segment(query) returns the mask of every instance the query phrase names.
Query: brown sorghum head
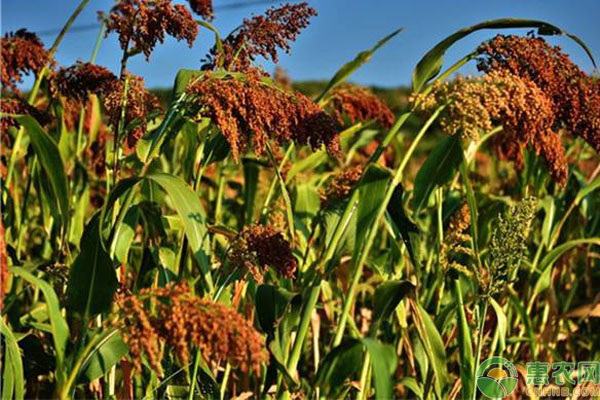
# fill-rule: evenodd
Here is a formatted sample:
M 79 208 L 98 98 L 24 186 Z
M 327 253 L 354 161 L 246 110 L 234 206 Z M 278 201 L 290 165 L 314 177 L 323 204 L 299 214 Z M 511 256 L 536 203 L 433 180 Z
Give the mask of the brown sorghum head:
M 0 110 L 2 114 L 16 114 L 29 115 L 36 119 L 42 126 L 50 123 L 52 119 L 49 114 L 29 104 L 23 100 L 17 97 L 3 97 L 0 101 Z M 14 119 L 7 116 L 3 116 L 0 120 L 0 130 L 2 138 L 6 144 L 10 144 L 10 138 L 8 134 L 8 129 L 11 127 L 19 127 L 19 124 Z
M 309 144 L 314 150 L 324 144 L 331 155 L 340 155 L 340 146 L 337 123 L 317 105 L 305 96 L 299 93 L 290 94 L 264 82 L 255 74 L 248 74 L 242 78 L 229 77 L 215 78 L 208 72 L 204 77 L 188 87 L 187 92 L 193 95 L 193 101 L 197 106 L 199 115 L 210 118 L 219 128 L 229 142 L 233 156 L 237 161 L 240 153 L 244 153 L 250 144 L 257 155 L 264 154 L 269 134 L 279 145 L 291 140 L 299 144 Z
M 289 53 L 290 47 L 289 42 L 294 41 L 299 33 L 309 24 L 309 19 L 318 13 L 304 2 L 297 4 L 288 4 L 275 8 L 271 8 L 266 11 L 265 15 L 255 16 L 249 19 L 245 19 L 242 25 L 228 36 L 223 42 L 223 53 L 219 52 L 216 47 L 212 48 L 202 69 L 209 70 L 222 65 L 226 70 L 246 72 L 252 68 L 251 63 L 259 56 L 270 58 L 276 63 L 278 62 L 277 50 L 281 49 Z
M 292 249 L 288 241 L 286 241 L 282 233 L 274 228 L 270 225 L 251 225 L 245 227 L 232 242 L 228 255 L 228 259 L 232 267 L 236 269 L 248 270 L 253 276 L 257 282 L 262 282 L 263 278 L 263 274 L 267 267 L 271 267 L 280 274 L 288 278 L 293 278 L 296 269 L 297 263 L 292 253 Z
M 558 46 L 550 46 L 541 38 L 531 37 L 505 36 L 499 35 L 493 39 L 483 43 L 479 48 L 480 56 L 477 67 L 484 72 L 503 70 L 534 83 L 549 99 L 555 119 L 554 130 L 564 127 L 570 135 L 583 137 L 596 151 L 600 151 L 600 106 L 598 83 L 593 81 L 586 73 L 579 69 Z
M 1 74 L 1 82 L 3 87 L 15 89 L 16 84 L 22 81 L 22 76 L 31 73 L 36 74 L 49 64 L 53 64 L 49 51 L 45 49 L 43 44 L 39 38 L 34 34 L 24 29 L 20 29 L 14 33 L 9 33 L 0 39 L 0 43 L 2 59 Z
M 212 0 L 188 0 L 190 7 L 192 11 L 206 20 L 212 21 L 214 17 L 214 11 L 213 7 Z
M 100 96 L 106 94 L 107 90 L 117 81 L 117 77 L 110 71 L 107 68 L 90 63 L 78 61 L 77 63 L 69 67 L 60 69 L 53 77 L 54 84 L 59 93 L 67 97 L 81 101 L 87 99 L 90 93 L 95 94 Z
M 127 88 L 125 116 L 123 125 L 127 130 L 127 145 L 131 148 L 135 146 L 137 142 L 145 133 L 147 126 L 147 117 L 153 111 L 161 108 L 158 98 L 147 90 L 144 86 L 143 78 L 131 74 L 126 75 L 127 83 Z M 103 96 L 102 101 L 108 117 L 109 124 L 115 132 L 117 132 L 124 102 L 123 92 L 126 86 L 124 80 L 117 80 L 111 83 L 106 91 L 106 95 Z
M 100 19 L 106 20 L 107 26 L 106 35 L 113 31 L 118 33 L 121 47 L 124 51 L 142 52 L 148 60 L 157 42 L 164 43 L 165 33 L 180 41 L 185 39 L 191 48 L 196 38 L 198 30 L 197 24 L 189 10 L 183 5 L 172 5 L 170 0 L 120 0 L 111 10 L 107 17 L 103 12 L 98 13 Z
M 251 323 L 233 309 L 221 304 L 192 295 L 185 284 L 140 290 L 139 296 L 127 296 L 117 301 L 124 316 L 121 320 L 124 326 L 122 332 L 124 340 L 129 346 L 136 368 L 141 369 L 141 358 L 143 351 L 147 354 L 153 369 L 160 372 L 161 355 L 158 351 L 161 342 L 173 347 L 182 365 L 187 365 L 189 360 L 189 346 L 196 345 L 208 363 L 226 361 L 246 374 L 253 370 L 257 375 L 260 371 L 260 364 L 268 360 L 268 354 L 265 350 L 263 337 L 254 329 Z M 144 305 L 144 301 L 155 303 L 152 313 Z
M 145 354 L 152 368 L 161 376 L 162 370 L 160 363 L 162 356 L 160 349 L 159 334 L 151 322 L 151 317 L 147 311 L 142 300 L 135 296 L 117 293 L 116 298 L 116 303 L 119 310 L 119 323 L 122 328 L 122 335 L 123 339 L 128 346 L 133 360 L 135 369 L 142 371 L 142 356 Z
M 368 89 L 352 85 L 343 85 L 333 90 L 330 101 L 329 107 L 340 124 L 344 124 L 343 115 L 347 116 L 352 124 L 358 121 L 364 122 L 375 119 L 381 127 L 388 128 L 392 126 L 394 122 L 394 115 L 386 104 Z
M 470 257 L 472 254 L 471 248 L 464 245 L 471 240 L 468 230 L 471 224 L 471 217 L 469 207 L 467 203 L 463 203 L 450 217 L 444 236 L 440 251 L 439 259 L 440 264 L 444 270 L 455 269 L 464 273 L 470 276 L 479 276 L 479 272 L 472 266 L 475 264 L 467 263 L 467 264 L 460 262 L 460 257 Z
M 362 175 L 363 169 L 361 165 L 357 165 L 339 172 L 333 176 L 328 185 L 325 189 L 320 191 L 321 202 L 324 204 L 331 204 L 337 201 L 347 198 L 353 188 L 358 182 Z
M 458 80 L 452 84 L 445 83 L 435 87 L 431 93 L 422 98 L 419 107 L 430 113 L 441 104 L 447 104 L 439 120 L 443 131 L 449 134 L 460 134 L 468 138 L 477 139 L 480 131 L 490 131 L 494 125 L 503 125 L 503 132 L 495 136 L 493 142 L 500 157 L 515 161 L 520 168 L 522 164 L 521 149 L 531 143 L 537 154 L 544 157 L 549 173 L 561 186 L 566 183 L 568 167 L 560 139 L 553 129 L 556 120 L 550 100 L 541 89 L 532 82 L 503 70 L 497 70 L 489 73 L 480 78 Z

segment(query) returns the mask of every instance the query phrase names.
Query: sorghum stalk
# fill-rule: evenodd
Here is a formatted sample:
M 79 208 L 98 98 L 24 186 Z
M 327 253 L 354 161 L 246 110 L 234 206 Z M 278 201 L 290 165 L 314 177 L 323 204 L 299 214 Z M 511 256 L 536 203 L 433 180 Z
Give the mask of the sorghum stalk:
M 52 59 L 53 56 L 66 33 L 77 17 L 89 2 L 91 0 L 82 0 L 80 4 L 67 21 L 68 22 L 64 25 L 49 51 L 49 59 Z M 6 180 L 5 187 L 9 187 L 12 178 L 12 174 L 16 160 L 16 156 L 25 130 L 23 126 L 21 126 L 18 131 L 10 157 L 7 169 Z M 28 99 L 28 104 L 32 105 L 36 97 L 43 79 L 48 70 L 48 66 L 45 66 L 37 76 L 33 87 Z
M 339 345 L 342 339 L 346 324 L 360 278 L 362 275 L 362 270 L 368 254 L 374 241 L 377 230 L 375 229 L 385 212 L 394 190 L 402 179 L 404 170 L 417 145 L 445 106 L 440 106 L 430 117 L 423 126 L 408 149 L 387 190 L 383 201 L 380 205 L 377 214 L 369 231 L 365 245 L 356 264 L 355 264 L 351 283 L 338 325 L 333 343 L 334 347 Z

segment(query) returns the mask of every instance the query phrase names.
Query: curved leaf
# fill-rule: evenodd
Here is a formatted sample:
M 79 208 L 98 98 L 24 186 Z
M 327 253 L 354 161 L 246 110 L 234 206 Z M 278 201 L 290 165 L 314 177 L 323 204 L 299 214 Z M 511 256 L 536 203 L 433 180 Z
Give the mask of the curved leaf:
M 89 382 L 96 380 L 105 374 L 127 354 L 129 350 L 127 345 L 123 341 L 123 340 L 116 330 L 112 335 L 108 337 L 106 341 L 101 342 L 90 359 L 83 373 Z
M 413 72 L 413 91 L 418 92 L 432 79 L 439 73 L 442 67 L 445 52 L 456 42 L 476 31 L 487 29 L 538 28 L 539 35 L 553 35 L 560 34 L 565 35 L 573 40 L 583 48 L 595 67 L 596 67 L 595 61 L 588 47 L 577 37 L 567 33 L 553 25 L 543 21 L 525 19 L 503 18 L 483 22 L 460 30 L 447 37 L 431 49 L 419 62 Z
M 417 248 L 416 243 L 418 241 L 419 231 L 418 227 L 406 214 L 403 203 L 403 195 L 404 189 L 401 183 L 394 188 L 393 194 L 387 207 L 387 212 L 395 228 L 400 234 L 402 240 L 406 247 L 412 262 L 415 267 L 419 267 L 419 259 L 416 253 Z
M 577 246 L 585 244 L 593 244 L 600 245 L 600 238 L 590 238 L 588 239 L 578 239 L 569 241 L 558 246 L 548 253 L 541 261 L 539 265 L 540 275 L 536 282 L 530 301 L 531 304 L 537 295 L 550 286 L 550 282 L 552 267 L 557 260 L 566 252 Z
M 444 184 L 452 178 L 460 165 L 464 156 L 459 138 L 454 136 L 449 136 L 440 142 L 429 155 L 417 173 L 414 184 L 414 191 L 412 204 L 415 215 L 426 204 L 432 192 L 435 188 Z
M 364 359 L 362 343 L 355 339 L 348 339 L 328 353 L 321 363 L 317 372 L 315 384 L 323 390 L 323 395 L 333 398 L 336 398 L 335 394 L 339 392 L 343 384 L 351 375 L 359 372 Z
M 51 285 L 45 281 L 36 277 L 21 267 L 9 267 L 9 271 L 13 274 L 20 277 L 31 284 L 39 288 L 43 294 L 47 305 L 53 339 L 56 362 L 57 380 L 59 384 L 63 382 L 66 374 L 64 362 L 66 349 L 69 336 L 69 328 L 65 319 L 61 314 L 59 302 L 55 292 Z
M 177 177 L 164 173 L 155 173 L 145 177 L 155 182 L 164 189 L 170 197 L 172 205 L 179 215 L 182 221 L 185 232 L 194 255 L 204 275 L 207 284 L 211 290 L 213 285 L 210 273 L 208 232 L 206 224 L 206 214 L 198 196 L 193 190 L 186 185 L 184 181 Z
M 108 252 L 104 249 L 100 240 L 99 219 L 98 212 L 86 226 L 80 242 L 80 252 L 71 267 L 67 289 L 68 307 L 70 311 L 81 313 L 86 318 L 109 310 L 118 283 L 113 262 Z
M 393 399 L 393 375 L 398 364 L 395 349 L 392 345 L 381 343 L 371 338 L 364 338 L 360 340 L 365 347 L 370 356 L 373 370 L 373 378 L 375 389 L 375 399 L 380 400 Z
M 377 327 L 383 320 L 386 320 L 404 298 L 415 289 L 415 286 L 410 282 L 406 280 L 392 280 L 384 282 L 377 287 L 373 296 L 373 305 L 374 309 L 373 320 L 373 326 Z
M 256 310 L 259 323 L 263 331 L 272 336 L 279 321 L 290 306 L 292 300 L 299 294 L 290 292 L 282 288 L 271 285 L 260 285 L 256 292 L 255 298 Z
M 419 337 L 422 343 L 433 370 L 435 378 L 434 386 L 437 397 L 442 398 L 443 390 L 449 380 L 447 368 L 446 353 L 444 343 L 440 334 L 435 324 L 428 313 L 423 309 L 421 305 L 411 301 L 413 316 Z
M 388 170 L 376 164 L 371 164 L 366 170 L 358 184 L 359 199 L 357 213 L 356 225 L 355 254 L 362 248 L 364 240 L 376 217 L 381 204 L 384 200 L 386 190 L 392 178 Z
M 28 115 L 20 115 L 13 118 L 26 129 L 29 135 L 33 149 L 38 158 L 41 167 L 47 176 L 55 198 L 59 207 L 59 214 L 61 217 L 62 226 L 67 226 L 69 217 L 69 187 L 64 165 L 58 146 L 54 139 L 46 132 L 34 118 Z
M 19 400 L 24 399 L 24 394 L 25 386 L 22 357 L 20 349 L 16 339 L 10 327 L 5 323 L 3 318 L 0 318 L 0 332 L 4 337 L 4 352 L 3 367 L 4 371 L 1 386 L 2 399 L 12 399 Z
M 321 101 L 328 92 L 336 86 L 342 83 L 359 68 L 370 59 L 374 52 L 376 51 L 387 42 L 403 30 L 403 28 L 399 28 L 383 38 L 374 46 L 371 49 L 360 52 L 353 60 L 345 64 L 340 68 L 329 82 L 323 91 L 315 101 Z

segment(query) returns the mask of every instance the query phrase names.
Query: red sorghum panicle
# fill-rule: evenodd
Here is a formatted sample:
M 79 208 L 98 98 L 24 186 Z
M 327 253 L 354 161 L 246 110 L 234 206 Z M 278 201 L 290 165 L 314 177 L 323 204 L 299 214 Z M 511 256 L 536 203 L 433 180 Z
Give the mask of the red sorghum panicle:
M 553 129 L 556 120 L 550 100 L 541 89 L 526 78 L 521 78 L 504 70 L 490 72 L 481 78 L 469 79 L 461 79 L 452 84 L 443 84 L 435 87 L 433 91 L 421 100 L 419 107 L 431 113 L 440 104 L 447 104 L 439 120 L 442 128 L 447 134 L 457 134 L 474 139 L 478 139 L 480 131 L 489 131 L 496 124 L 503 126 L 503 132 L 495 136 L 493 140 L 496 150 L 501 157 L 515 161 L 520 168 L 522 164 L 521 149 L 531 143 L 536 152 L 544 157 L 548 169 L 552 177 L 562 186 L 566 183 L 568 168 L 564 154 L 564 148 L 557 133 Z
M 54 75 L 53 80 L 57 90 L 64 96 L 82 101 L 88 98 L 88 94 L 92 93 L 100 96 L 106 94 L 107 90 L 119 79 L 110 71 L 107 68 L 90 63 L 86 63 L 79 61 L 77 63 L 67 68 L 62 68 Z
M 472 249 L 464 244 L 470 242 L 471 238 L 468 230 L 471 224 L 471 216 L 468 204 L 464 203 L 450 216 L 448 225 L 446 229 L 440 251 L 440 264 L 445 271 L 451 268 L 458 270 L 468 275 L 473 275 L 478 276 L 479 272 L 472 267 L 471 263 L 467 264 L 459 262 L 460 257 L 468 257 L 472 256 Z
M 160 375 L 162 375 L 162 369 L 160 363 L 162 356 L 160 350 L 159 335 L 152 324 L 151 319 L 146 309 L 142 300 L 135 296 L 118 293 L 116 299 L 120 317 L 118 323 L 122 327 L 121 331 L 124 342 L 128 345 L 134 364 L 135 370 L 142 371 L 142 356 L 145 354 L 152 368 Z
M 359 121 L 365 122 L 370 120 L 375 119 L 379 125 L 385 128 L 391 127 L 394 122 L 394 115 L 386 104 L 368 89 L 352 85 L 343 85 L 333 90 L 330 101 L 329 106 L 337 120 L 342 124 L 344 123 L 343 119 L 343 115 L 347 116 L 352 124 Z
M 214 17 L 214 11 L 213 7 L 212 0 L 188 0 L 191 8 L 193 12 L 207 20 L 211 22 Z
M 269 134 L 279 145 L 291 140 L 301 144 L 309 144 L 314 150 L 324 144 L 331 155 L 339 155 L 341 150 L 338 134 L 338 127 L 334 119 L 328 115 L 317 105 L 305 96 L 297 92 L 292 94 L 283 91 L 264 82 L 255 74 L 249 74 L 242 78 L 227 77 L 218 79 L 209 74 L 187 88 L 188 93 L 193 95 L 194 102 L 198 107 L 198 114 L 203 117 L 209 117 L 220 129 L 229 142 L 234 159 L 238 159 L 240 154 L 245 152 L 250 144 L 257 155 L 264 155 Z
M 259 56 L 270 58 L 276 63 L 278 62 L 277 50 L 282 49 L 289 54 L 290 46 L 289 42 L 294 41 L 301 30 L 308 26 L 310 18 L 318 14 L 305 2 L 297 4 L 287 4 L 277 8 L 268 9 L 264 15 L 255 16 L 249 19 L 245 19 L 241 27 L 232 32 L 223 42 L 223 50 L 221 54 L 215 46 L 210 52 L 202 69 L 214 69 L 220 65 L 230 71 L 249 71 L 252 67 L 252 62 Z
M 106 35 L 113 31 L 118 33 L 121 47 L 124 51 L 137 52 L 142 52 L 148 60 L 157 42 L 163 43 L 166 33 L 179 41 L 186 40 L 190 48 L 195 40 L 198 31 L 197 24 L 189 10 L 183 5 L 172 5 L 170 0 L 120 0 L 112 9 L 107 17 L 101 11 L 99 15 L 100 19 L 106 20 L 107 26 Z
M 17 97 L 3 97 L 0 101 L 0 111 L 4 114 L 16 114 L 29 115 L 36 119 L 42 126 L 51 122 L 51 118 L 49 114 L 29 104 L 23 100 Z M 19 124 L 12 118 L 4 116 L 0 119 L 1 123 L 0 130 L 2 139 L 6 144 L 10 144 L 10 135 L 8 135 L 8 129 L 11 127 L 19 127 Z
M 262 283 L 264 272 L 269 266 L 280 274 L 288 278 L 293 278 L 296 269 L 297 263 L 292 253 L 292 248 L 281 232 L 277 230 L 270 225 L 251 225 L 245 227 L 232 242 L 231 247 L 229 251 L 228 258 L 233 268 L 247 269 L 253 276 L 257 282 Z
M 542 38 L 531 37 L 505 36 L 499 35 L 493 39 L 482 44 L 479 49 L 481 55 L 477 67 L 484 72 L 503 70 L 534 83 L 549 99 L 555 119 L 554 131 L 562 127 L 566 129 L 569 134 L 583 137 L 596 151 L 600 151 L 600 105 L 598 84 L 569 59 L 567 55 L 561 51 L 560 47 L 548 45 Z
M 45 49 L 43 44 L 36 34 L 21 29 L 13 33 L 6 34 L 0 41 L 2 59 L 1 74 L 2 87 L 15 89 L 16 83 L 22 82 L 22 76 L 31 73 L 38 74 L 47 64 L 54 64 L 49 52 Z
M 127 146 L 134 147 L 138 140 L 144 135 L 147 125 L 147 116 L 153 111 L 161 108 L 158 98 L 147 90 L 144 86 L 144 82 L 142 78 L 131 74 L 127 74 L 127 94 L 125 103 L 123 93 L 125 86 L 124 80 L 118 80 L 113 82 L 106 91 L 106 95 L 102 99 L 104 107 L 108 116 L 109 124 L 115 133 L 118 129 L 121 117 L 123 104 L 125 104 L 125 117 L 123 123 L 123 127 L 128 127 L 127 138 Z
M 321 203 L 328 204 L 347 198 L 353 188 L 361 178 L 363 170 L 362 166 L 357 165 L 346 169 L 333 176 L 327 187 L 323 190 L 320 191 Z
M 268 361 L 268 354 L 265 350 L 263 337 L 254 329 L 251 323 L 233 309 L 221 304 L 192 295 L 185 284 L 171 285 L 161 288 L 142 289 L 137 296 L 128 296 L 118 301 L 118 305 L 126 305 L 120 312 L 125 313 L 123 335 L 125 342 L 129 345 L 136 369 L 140 369 L 142 352 L 151 352 L 150 359 L 156 361 L 151 367 L 159 372 L 161 356 L 157 350 L 162 342 L 174 348 L 181 365 L 189 365 L 189 348 L 193 345 L 197 346 L 207 362 L 215 363 L 225 361 L 244 372 L 254 371 L 257 375 L 260 371 L 260 363 Z M 151 307 L 145 308 L 146 303 L 153 304 L 152 312 L 148 311 Z

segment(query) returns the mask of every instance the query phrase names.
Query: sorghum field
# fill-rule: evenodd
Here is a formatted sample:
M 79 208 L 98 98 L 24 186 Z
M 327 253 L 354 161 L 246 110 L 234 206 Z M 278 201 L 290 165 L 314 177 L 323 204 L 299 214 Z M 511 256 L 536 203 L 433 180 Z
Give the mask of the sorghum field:
M 411 93 L 396 93 L 393 107 L 369 89 L 350 84 L 353 73 L 402 32 L 381 32 L 382 40 L 343 65 L 327 84 L 302 94 L 283 71 L 272 74 L 256 66 L 257 59 L 278 60 L 278 53 L 287 52 L 318 11 L 303 3 L 275 6 L 261 15 L 249 15 L 233 33 L 220 33 L 211 25 L 213 10 L 210 0 L 191 0 L 184 5 L 166 0 L 120 0 L 98 14 L 103 26 L 92 57 L 64 67 L 53 59 L 64 35 L 90 0 L 83 0 L 50 46 L 25 28 L 2 37 L 1 201 L 0 244 L 1 277 L 2 399 L 45 398 L 295 399 L 370 398 L 470 399 L 487 397 L 536 398 L 528 391 L 542 384 L 570 389 L 598 388 L 600 371 L 568 368 L 576 363 L 600 361 L 600 84 L 591 52 L 578 37 L 542 20 L 501 19 L 483 22 L 451 34 L 440 29 L 440 41 L 414 66 Z M 154 59 L 153 51 L 168 36 L 192 45 L 201 29 L 212 34 L 196 70 L 180 70 L 168 98 L 162 101 L 144 86 L 144 78 L 127 72 L 132 58 Z M 118 74 L 94 62 L 99 42 L 112 35 L 119 38 L 122 55 Z M 451 66 L 444 63 L 444 53 L 459 40 L 483 29 L 490 38 Z M 504 383 L 500 393 L 483 389 L 479 364 L 495 356 L 511 361 L 514 370 L 498 367 L 483 376 Z M 551 42 L 559 35 L 575 42 L 590 63 L 580 67 Z M 459 75 L 465 64 L 476 65 L 477 75 Z M 552 373 L 557 365 L 567 366 L 561 383 Z M 26 74 L 35 77 L 31 89 L 19 84 Z M 505 28 L 522 28 L 523 36 L 502 34 Z

